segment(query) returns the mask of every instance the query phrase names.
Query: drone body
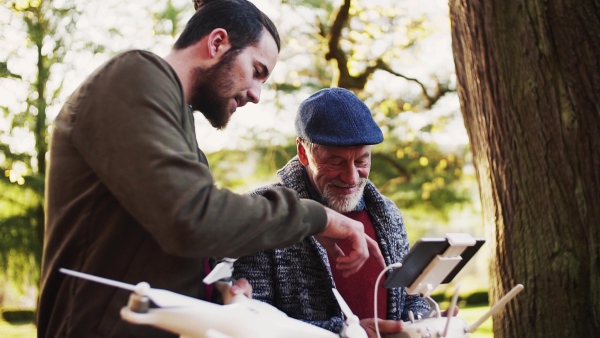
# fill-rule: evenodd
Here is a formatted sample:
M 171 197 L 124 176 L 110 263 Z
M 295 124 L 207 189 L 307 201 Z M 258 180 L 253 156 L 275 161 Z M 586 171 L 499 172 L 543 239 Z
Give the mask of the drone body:
M 313 325 L 289 317 L 283 312 L 268 304 L 239 295 L 235 296 L 233 304 L 221 305 L 182 295 L 166 290 L 151 288 L 147 283 L 143 282 L 133 285 L 62 268 L 60 272 L 80 278 L 132 291 L 128 305 L 122 308 L 120 314 L 123 319 L 134 324 L 149 325 L 178 334 L 183 338 L 304 338 L 308 337 L 317 338 L 367 338 L 366 332 L 362 328 L 357 317 L 350 312 L 346 312 L 348 319 L 345 327 L 344 334 L 340 335 Z M 349 310 L 343 299 L 339 299 L 341 308 Z M 147 308 L 151 300 L 158 308 Z
M 147 313 L 135 313 L 128 307 L 123 307 L 120 314 L 123 319 L 134 324 L 150 325 L 179 334 L 183 338 L 214 338 L 218 337 L 243 338 L 275 338 L 279 337 L 302 338 L 308 337 L 323 338 L 339 338 L 339 336 L 331 332 L 320 328 L 291 318 L 270 305 L 264 303 L 254 302 L 248 299 L 248 302 L 242 302 L 226 305 L 221 305 L 205 302 L 200 303 L 195 306 L 150 309 Z
M 367 338 L 367 334 L 361 326 L 358 318 L 350 309 L 336 289 L 332 290 L 346 318 L 343 330 L 338 334 L 289 317 L 283 312 L 271 305 L 239 295 L 235 296 L 232 303 L 225 305 L 220 305 L 175 293 L 167 290 L 153 289 L 145 282 L 132 285 L 66 269 L 59 269 L 62 273 L 132 291 L 129 304 L 121 309 L 121 317 L 131 323 L 152 326 L 178 334 L 183 338 L 329 338 Z M 420 248 L 436 248 L 442 250 L 422 259 L 414 251 L 413 258 L 427 264 L 421 271 L 414 270 L 418 276 L 406 282 L 405 273 L 399 268 L 396 272 L 395 280 L 393 276 L 386 282 L 404 285 L 390 285 L 385 287 L 406 287 L 408 294 L 419 294 L 430 302 L 434 315 L 429 317 L 415 319 L 410 312 L 411 321 L 403 322 L 403 332 L 385 335 L 385 338 L 468 338 L 470 332 L 474 331 L 488 318 L 495 313 L 524 288 L 521 284 L 516 286 L 475 323 L 469 326 L 463 319 L 455 316 L 441 317 L 438 304 L 428 295 L 439 285 L 462 268 L 460 255 L 465 252 L 468 257 L 474 253 L 482 243 L 465 234 L 447 234 L 447 243 L 433 240 Z M 215 267 L 204 280 L 207 285 L 218 281 L 231 283 L 231 273 L 235 259 L 225 259 Z M 457 287 L 448 312 L 453 314 L 457 302 L 458 291 Z M 395 263 L 384 269 L 378 278 L 389 268 L 402 267 L 401 263 Z M 148 308 L 151 300 L 158 308 Z
M 438 318 L 434 317 L 411 322 L 403 322 L 403 331 L 395 334 L 387 334 L 384 338 L 436 338 L 440 337 L 453 338 L 465 338 L 469 337 L 469 333 L 466 331 L 468 327 L 466 321 L 458 317 L 453 317 L 450 322 L 446 335 L 443 335 L 447 324 L 447 318 Z

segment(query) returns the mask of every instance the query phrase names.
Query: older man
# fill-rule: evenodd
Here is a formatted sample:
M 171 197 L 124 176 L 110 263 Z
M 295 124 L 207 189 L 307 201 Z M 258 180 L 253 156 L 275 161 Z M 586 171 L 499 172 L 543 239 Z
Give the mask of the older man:
M 399 210 L 393 202 L 381 194 L 368 178 L 371 164 L 371 146 L 383 142 L 383 135 L 366 105 L 350 91 L 339 88 L 322 89 L 311 96 L 300 105 L 295 124 L 297 135 L 297 155 L 278 171 L 279 182 L 256 190 L 251 194 L 262 194 L 274 187 L 286 187 L 296 190 L 301 198 L 310 198 L 362 223 L 367 234 L 377 241 L 384 257 L 386 265 L 401 261 L 409 249 L 406 230 Z M 253 287 L 255 299 L 270 303 L 294 318 L 300 319 L 338 333 L 343 325 L 342 313 L 331 290 L 332 286 L 337 288 L 370 336 L 375 336 L 374 303 L 374 290 L 376 279 L 383 268 L 375 259 L 369 259 L 357 274 L 350 276 L 331 268 L 335 263 L 326 249 L 313 238 L 309 238 L 296 245 L 286 248 L 265 251 L 239 259 L 235 264 L 234 277 L 245 277 Z M 400 320 L 409 320 L 409 310 L 416 316 L 429 312 L 429 304 L 421 297 L 408 295 L 404 289 L 386 289 L 378 285 L 378 325 L 381 333 L 393 333 L 401 330 Z

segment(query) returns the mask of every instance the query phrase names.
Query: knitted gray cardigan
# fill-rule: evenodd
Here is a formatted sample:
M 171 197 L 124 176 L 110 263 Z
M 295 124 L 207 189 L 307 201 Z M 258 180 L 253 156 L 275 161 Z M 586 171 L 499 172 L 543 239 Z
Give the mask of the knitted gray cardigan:
M 291 247 L 263 251 L 252 255 L 242 257 L 234 263 L 233 278 L 246 278 L 253 287 L 253 298 L 271 304 L 292 317 L 335 332 L 340 332 L 343 326 L 342 312 L 331 290 L 335 285 L 325 250 L 312 236 Z M 372 218 L 381 251 L 387 265 L 401 261 L 409 249 L 407 235 L 400 211 L 392 201 L 380 194 L 370 180 L 365 187 L 363 196 L 367 210 Z M 410 309 L 416 315 L 429 313 L 429 305 L 423 298 L 407 294 L 404 288 L 388 289 L 388 300 L 387 319 L 409 321 L 408 313 Z M 296 156 L 276 173 L 281 182 L 253 190 L 250 194 L 261 194 L 270 187 L 284 186 L 296 190 L 301 198 L 311 198 L 303 167 Z

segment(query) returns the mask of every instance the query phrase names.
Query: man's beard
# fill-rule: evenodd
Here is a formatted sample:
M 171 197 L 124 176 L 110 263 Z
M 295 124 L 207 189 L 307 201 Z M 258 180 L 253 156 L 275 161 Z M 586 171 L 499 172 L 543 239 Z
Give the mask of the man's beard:
M 322 194 L 322 198 L 327 206 L 336 211 L 342 213 L 346 213 L 352 211 L 358 204 L 362 197 L 367 180 L 366 178 L 360 178 L 359 183 L 359 187 L 357 191 L 351 195 L 340 195 L 335 193 L 330 187 L 334 185 L 335 182 L 331 182 L 326 184 Z M 337 186 L 345 186 L 338 182 Z
M 190 102 L 193 110 L 197 110 L 201 112 L 214 128 L 221 129 L 225 128 L 228 123 L 233 112 L 229 111 L 230 101 L 231 97 L 225 97 L 223 93 L 230 92 L 234 85 L 233 77 L 231 73 L 234 61 L 239 53 L 238 51 L 228 51 L 220 62 L 207 69 L 199 67 L 194 70 L 194 77 Z

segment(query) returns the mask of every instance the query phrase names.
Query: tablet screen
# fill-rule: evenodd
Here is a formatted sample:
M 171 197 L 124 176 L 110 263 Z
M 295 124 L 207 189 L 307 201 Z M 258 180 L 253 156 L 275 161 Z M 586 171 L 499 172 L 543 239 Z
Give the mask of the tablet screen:
M 401 267 L 394 270 L 384 283 L 384 287 L 388 288 L 401 287 L 410 287 L 416 281 L 419 276 L 427 267 L 430 263 L 437 255 L 441 255 L 447 250 L 450 245 L 447 238 L 421 238 L 415 244 L 404 258 Z M 449 283 L 479 249 L 486 240 L 479 238 L 475 238 L 476 242 L 474 246 L 470 246 L 465 249 L 461 255 L 462 259 L 458 264 L 446 277 L 441 284 Z

